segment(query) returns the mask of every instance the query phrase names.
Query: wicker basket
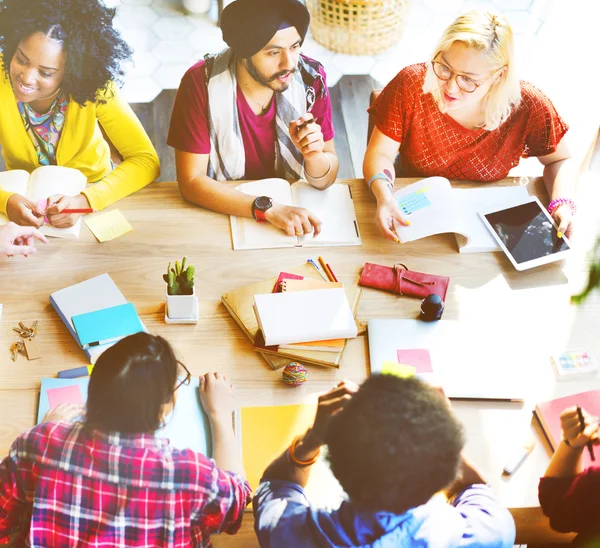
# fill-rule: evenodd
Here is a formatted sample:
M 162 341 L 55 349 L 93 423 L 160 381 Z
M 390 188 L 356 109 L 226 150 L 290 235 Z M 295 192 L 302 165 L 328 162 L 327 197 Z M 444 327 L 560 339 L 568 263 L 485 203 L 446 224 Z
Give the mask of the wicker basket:
M 410 5 L 410 0 L 306 0 L 306 4 L 311 16 L 311 31 L 316 41 L 331 50 L 342 53 L 360 55 L 374 55 L 389 48 L 400 40 Z

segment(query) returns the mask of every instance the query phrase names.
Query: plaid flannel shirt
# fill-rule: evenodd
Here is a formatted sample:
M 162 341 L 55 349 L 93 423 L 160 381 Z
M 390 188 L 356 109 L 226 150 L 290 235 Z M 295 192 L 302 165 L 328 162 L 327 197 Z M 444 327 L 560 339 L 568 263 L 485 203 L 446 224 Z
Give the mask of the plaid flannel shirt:
M 213 460 L 190 450 L 177 450 L 169 446 L 168 441 L 144 434 L 134 435 L 107 434 L 85 431 L 81 423 L 50 422 L 38 425 L 22 435 L 14 442 L 9 454 L 0 465 L 0 543 L 6 542 L 25 517 L 18 544 L 35 546 L 170 547 L 211 547 L 209 534 L 225 532 L 233 535 L 240 526 L 245 506 L 249 503 L 251 492 L 249 485 L 241 476 L 218 469 Z

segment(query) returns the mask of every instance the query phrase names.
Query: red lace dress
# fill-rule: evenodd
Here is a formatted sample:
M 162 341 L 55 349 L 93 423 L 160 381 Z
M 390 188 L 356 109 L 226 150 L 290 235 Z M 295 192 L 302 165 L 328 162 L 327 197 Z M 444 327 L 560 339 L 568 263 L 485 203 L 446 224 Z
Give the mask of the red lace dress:
M 378 98 L 369 109 L 379 130 L 400 144 L 401 166 L 408 172 L 424 176 L 438 175 L 453 179 L 487 182 L 496 181 L 506 177 L 510 169 L 518 164 L 521 157 L 541 156 L 553 153 L 569 126 L 562 120 L 552 103 L 541 91 L 528 82 L 521 81 L 521 104 L 500 127 L 492 131 L 481 129 L 470 130 L 462 126 L 447 114 L 441 113 L 431 93 L 424 94 L 422 89 L 427 66 L 423 63 L 406 67 L 387 85 Z

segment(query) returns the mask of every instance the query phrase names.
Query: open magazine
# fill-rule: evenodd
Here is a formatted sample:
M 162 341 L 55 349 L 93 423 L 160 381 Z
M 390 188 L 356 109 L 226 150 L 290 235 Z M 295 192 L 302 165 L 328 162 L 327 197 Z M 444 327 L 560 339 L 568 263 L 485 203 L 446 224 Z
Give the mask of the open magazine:
M 502 251 L 478 214 L 485 213 L 524 203 L 529 196 L 526 188 L 522 186 L 512 186 L 469 189 L 453 189 L 447 179 L 442 177 L 430 177 L 409 185 L 393 193 L 401 211 L 412 223 L 408 226 L 404 226 L 394 221 L 394 227 L 400 242 L 405 243 L 437 234 L 448 233 L 455 233 L 459 251 L 464 253 Z

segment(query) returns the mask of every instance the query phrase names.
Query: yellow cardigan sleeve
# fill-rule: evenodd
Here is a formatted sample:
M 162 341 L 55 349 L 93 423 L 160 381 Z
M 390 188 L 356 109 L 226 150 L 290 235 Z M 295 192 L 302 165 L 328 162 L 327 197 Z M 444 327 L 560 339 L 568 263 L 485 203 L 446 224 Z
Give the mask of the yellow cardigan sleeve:
M 123 158 L 123 162 L 104 178 L 100 181 L 89 186 L 84 192 L 92 208 L 100 210 L 137 191 L 156 179 L 160 173 L 159 160 L 156 152 L 140 121 L 127 103 L 120 95 L 117 87 L 111 87 L 106 104 L 97 104 L 97 119 L 111 141 Z
M 6 191 L 1 188 L 0 189 L 0 213 L 2 214 L 6 214 L 6 210 L 7 202 L 10 197 L 13 193 L 13 192 Z

